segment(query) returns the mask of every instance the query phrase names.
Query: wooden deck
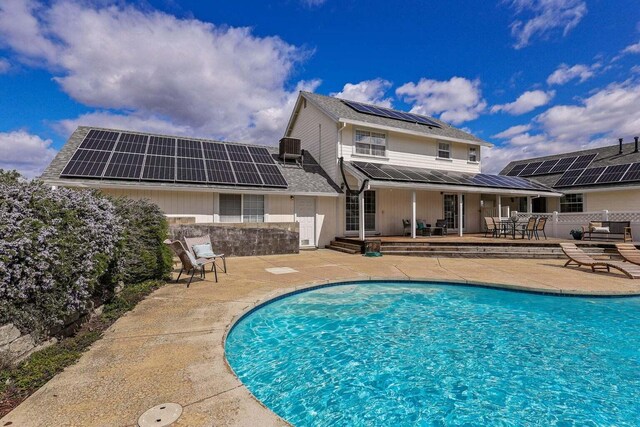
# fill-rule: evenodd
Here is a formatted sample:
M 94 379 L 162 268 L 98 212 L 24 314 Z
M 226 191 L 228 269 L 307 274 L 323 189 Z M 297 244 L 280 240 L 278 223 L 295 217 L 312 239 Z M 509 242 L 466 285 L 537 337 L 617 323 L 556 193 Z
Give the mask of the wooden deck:
M 517 237 L 515 239 L 510 236 L 497 238 L 489 236 L 485 237 L 483 233 L 477 234 L 466 234 L 461 237 L 457 235 L 433 236 L 418 236 L 414 239 L 409 236 L 366 236 L 364 241 L 378 240 L 382 243 L 406 243 L 408 244 L 415 243 L 450 244 L 461 245 L 469 244 L 476 245 L 506 245 L 510 246 L 515 245 L 548 246 L 549 245 L 557 246 L 559 243 L 566 242 L 576 243 L 580 245 L 596 245 L 606 244 L 612 246 L 617 242 L 611 241 L 576 241 L 572 239 L 561 239 L 549 237 L 545 240 L 542 235 L 540 240 Z M 348 241 L 358 245 L 364 242 L 356 237 L 338 238 L 342 241 Z

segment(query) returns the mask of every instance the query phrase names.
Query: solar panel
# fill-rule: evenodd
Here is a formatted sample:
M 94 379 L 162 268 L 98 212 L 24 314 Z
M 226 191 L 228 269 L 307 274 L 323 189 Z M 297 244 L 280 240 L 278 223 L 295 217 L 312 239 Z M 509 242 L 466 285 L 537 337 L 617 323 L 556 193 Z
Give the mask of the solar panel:
M 568 157 L 566 158 L 561 158 L 557 163 L 549 172 L 553 174 L 558 173 L 563 173 L 567 171 L 577 158 L 578 157 Z
M 532 163 L 528 163 L 526 167 L 520 172 L 518 176 L 526 176 L 535 175 L 535 172 L 542 163 L 543 162 L 530 162 Z
M 266 148 L 258 147 L 248 147 L 249 152 L 255 163 L 269 164 L 273 164 L 274 162 L 273 158 L 269 152 Z
M 539 166 L 535 172 L 535 176 L 536 175 L 548 174 L 554 166 L 558 163 L 559 159 L 553 159 L 555 160 L 551 160 L 543 161 L 541 165 Z
M 633 163 L 625 174 L 621 180 L 621 181 L 626 182 L 636 181 L 640 181 L 640 163 Z
M 574 170 L 567 170 L 559 179 L 555 184 L 554 187 L 558 187 L 569 186 L 573 185 L 580 175 L 582 174 L 583 170 L 576 169 Z
M 176 157 L 176 181 L 191 182 L 207 182 L 207 178 L 203 158 Z
M 106 177 L 139 179 L 140 177 L 144 159 L 144 154 L 115 152 L 110 159 L 103 176 Z
M 597 180 L 607 167 L 596 167 L 594 168 L 585 169 L 578 179 L 575 181 L 574 185 L 587 185 L 596 183 Z
M 404 174 L 400 169 L 395 167 L 391 165 L 381 165 L 379 166 L 381 171 L 387 174 L 392 178 L 399 180 L 411 181 L 411 178 Z
M 147 147 L 147 142 L 149 137 L 146 135 L 134 134 L 126 133 L 122 133 L 115 148 L 114 152 L 135 153 L 145 154 Z
M 243 162 L 231 162 L 232 167 L 235 173 L 237 183 L 241 184 L 245 184 L 262 185 L 264 181 L 262 181 L 259 173 L 255 164 L 251 163 Z
M 156 136 L 151 136 L 149 140 L 148 149 L 147 154 L 175 157 L 176 153 L 176 139 L 172 138 Z
M 273 164 L 265 164 L 257 163 L 256 166 L 265 185 L 272 186 L 287 186 L 287 182 L 282 175 L 277 165 Z
M 142 179 L 160 181 L 169 181 L 171 182 L 175 181 L 175 157 L 151 155 L 147 154 L 145 161 L 142 177 Z
M 79 148 L 91 150 L 112 151 L 118 138 L 119 134 L 118 132 L 107 131 L 99 130 L 95 130 L 91 129 L 88 133 L 80 145 Z
M 578 157 L 575 161 L 567 170 L 580 169 L 586 169 L 597 155 L 598 154 L 590 154 L 588 155 L 583 155 Z
M 202 150 L 201 141 L 194 140 L 178 139 L 177 142 L 177 157 L 194 158 L 202 158 Z
M 372 163 L 368 163 L 354 162 L 354 165 L 363 172 L 369 177 L 375 179 L 391 179 L 390 175 L 381 170 L 378 165 Z
M 106 151 L 82 149 L 78 148 L 70 160 L 63 170 L 60 176 L 69 176 L 94 177 L 98 178 L 102 176 L 103 171 L 112 152 Z
M 229 162 L 229 157 L 226 151 L 225 144 L 219 143 L 203 143 L 203 147 L 204 155 L 205 159 L 218 160 Z
M 253 162 L 252 158 L 249 153 L 247 146 L 244 146 L 228 144 L 226 146 L 229 157 L 232 162 L 246 162 L 250 163 Z
M 518 164 L 513 167 L 510 171 L 505 174 L 508 176 L 517 176 L 528 164 L 529 163 L 525 163 L 523 164 Z
M 625 164 L 621 165 L 616 165 L 608 166 L 602 174 L 597 180 L 596 183 L 600 184 L 601 183 L 615 183 L 620 181 L 631 165 L 629 164 Z
M 205 159 L 205 163 L 207 171 L 208 178 L 208 182 L 212 183 L 231 184 L 235 184 L 236 180 L 230 163 L 227 161 L 217 160 L 213 160 Z
M 352 101 L 343 100 L 344 103 L 353 109 L 361 113 L 367 114 L 399 120 L 415 123 L 427 125 L 427 126 L 440 128 L 441 126 L 436 122 L 424 116 L 412 113 L 403 112 L 382 107 L 364 104 Z

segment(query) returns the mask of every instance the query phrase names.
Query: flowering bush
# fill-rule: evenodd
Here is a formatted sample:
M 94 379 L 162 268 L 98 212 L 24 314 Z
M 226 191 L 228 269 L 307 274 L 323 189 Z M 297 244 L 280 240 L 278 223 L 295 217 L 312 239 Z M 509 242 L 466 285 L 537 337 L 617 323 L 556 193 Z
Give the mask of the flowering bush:
M 40 333 L 61 323 L 64 318 L 87 309 L 93 298 L 100 299 L 102 295 L 112 289 L 121 275 L 117 247 L 123 230 L 117 218 L 113 203 L 91 191 L 76 191 L 63 188 L 54 191 L 37 181 L 22 181 L 12 174 L 0 172 L 0 269 L 0 324 L 11 322 L 23 330 Z
M 171 268 L 171 259 L 162 243 L 167 234 L 167 225 L 164 216 L 157 206 L 145 201 L 133 201 L 122 199 L 111 200 L 94 191 L 63 189 L 52 190 L 41 182 L 21 180 L 17 173 L 0 171 L 0 325 L 11 322 L 22 330 L 43 335 L 63 323 L 66 318 L 88 310 L 94 302 L 101 302 L 111 297 L 118 282 L 135 283 L 148 279 L 163 278 Z

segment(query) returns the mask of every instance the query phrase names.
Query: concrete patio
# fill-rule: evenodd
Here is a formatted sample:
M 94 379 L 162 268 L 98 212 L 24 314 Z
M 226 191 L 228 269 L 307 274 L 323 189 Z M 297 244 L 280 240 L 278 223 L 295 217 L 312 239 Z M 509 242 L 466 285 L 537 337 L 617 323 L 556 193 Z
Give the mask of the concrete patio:
M 640 294 L 640 280 L 633 281 L 618 273 L 593 273 L 587 268 L 575 269 L 563 268 L 564 260 L 427 258 L 392 256 L 373 258 L 343 254 L 327 250 L 318 250 L 291 255 L 234 258 L 228 259 L 229 274 L 219 274 L 220 282 L 214 284 L 210 273 L 207 281 L 195 280 L 188 289 L 185 281 L 170 284 L 158 290 L 112 326 L 105 334 L 78 362 L 57 376 L 0 421 L 1 426 L 135 426 L 139 416 L 149 408 L 164 402 L 177 402 L 185 408 L 175 425 L 186 426 L 273 426 L 287 424 L 256 401 L 228 367 L 224 357 L 224 334 L 235 318 L 259 302 L 303 286 L 346 280 L 362 280 L 371 278 L 444 280 L 462 283 L 482 283 L 527 290 L 572 294 L 625 295 Z M 273 274 L 265 269 L 288 267 L 296 272 Z

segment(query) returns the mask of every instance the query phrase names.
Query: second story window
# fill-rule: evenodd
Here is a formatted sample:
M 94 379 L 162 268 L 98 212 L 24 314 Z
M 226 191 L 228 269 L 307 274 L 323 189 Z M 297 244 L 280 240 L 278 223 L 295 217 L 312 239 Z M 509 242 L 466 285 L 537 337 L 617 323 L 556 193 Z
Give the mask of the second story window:
M 438 158 L 450 159 L 451 158 L 450 145 L 449 143 L 441 142 L 438 145 Z
M 468 161 L 471 162 L 478 162 L 478 154 L 477 147 L 469 147 L 468 154 Z
M 355 130 L 355 153 L 367 155 L 384 157 L 386 149 L 386 134 L 377 132 L 360 130 Z

